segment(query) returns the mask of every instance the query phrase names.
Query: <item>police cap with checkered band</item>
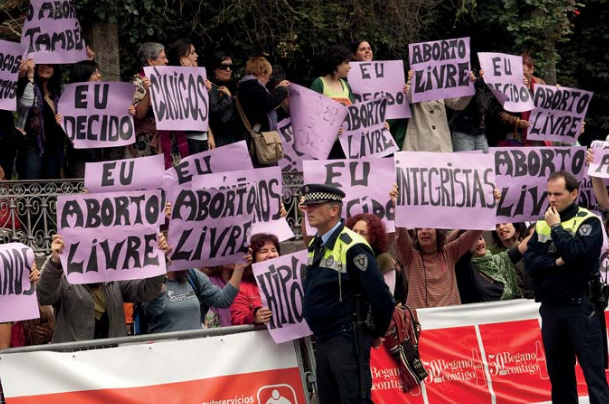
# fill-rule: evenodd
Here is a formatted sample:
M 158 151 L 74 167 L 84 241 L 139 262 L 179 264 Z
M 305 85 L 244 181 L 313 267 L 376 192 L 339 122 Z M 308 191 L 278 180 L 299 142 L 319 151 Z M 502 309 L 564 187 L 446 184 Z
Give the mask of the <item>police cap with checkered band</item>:
M 342 199 L 345 197 L 345 193 L 338 188 L 323 184 L 306 184 L 301 188 L 301 193 L 304 198 L 303 204 L 305 205 L 336 202 L 337 203 L 342 203 Z

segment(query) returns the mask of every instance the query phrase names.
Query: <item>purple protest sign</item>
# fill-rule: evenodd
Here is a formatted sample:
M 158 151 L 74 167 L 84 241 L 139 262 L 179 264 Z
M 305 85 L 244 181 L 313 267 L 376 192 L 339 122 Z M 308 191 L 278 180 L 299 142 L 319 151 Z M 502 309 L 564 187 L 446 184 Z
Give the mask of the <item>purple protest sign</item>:
M 83 284 L 148 278 L 166 273 L 165 255 L 158 247 L 158 235 L 164 219 L 161 190 L 152 190 L 96 194 L 71 194 L 59 195 L 57 199 L 57 232 L 62 236 L 65 246 L 60 258 L 68 281 L 73 284 Z
M 168 242 L 172 249 L 170 256 L 171 261 L 168 271 L 174 271 L 238 263 L 244 263 L 243 257 L 247 255 L 251 235 L 255 204 L 247 202 L 251 195 L 255 198 L 252 186 L 236 188 L 214 189 L 196 189 L 192 187 L 193 183 L 186 183 L 178 186 L 176 199 L 173 203 L 168 233 Z
M 104 162 L 86 163 L 85 170 L 84 187 L 91 193 L 126 191 L 153 189 L 160 189 L 162 185 L 162 178 L 165 172 L 164 159 L 164 155 L 156 155 L 138 158 Z
M 151 84 L 150 88 L 153 111 L 156 118 L 156 128 L 160 130 L 179 131 L 207 131 L 208 127 L 209 104 L 208 93 L 205 87 L 206 71 L 203 67 L 154 66 L 156 67 L 144 67 L 144 72 L 150 79 Z
M 496 223 L 509 223 L 531 221 L 536 221 L 542 216 L 547 208 L 547 180 L 550 174 L 563 170 L 570 172 L 576 176 L 579 181 L 583 178 L 585 171 L 586 147 L 506 147 L 504 148 L 491 148 L 489 154 L 494 154 L 495 162 L 496 186 L 501 192 L 501 198 L 497 207 L 497 214 Z
M 35 287 L 29 280 L 30 273 L 35 259 L 34 254 L 31 248 L 21 243 L 10 243 L 0 245 L 0 323 L 18 321 L 39 318 L 39 311 Z
M 594 159 L 592 163 L 590 163 L 587 171 L 587 175 L 591 177 L 605 178 L 609 178 L 609 142 L 601 141 L 593 141 L 590 148 L 594 149 Z
M 408 101 L 403 89 L 406 82 L 403 61 L 399 60 L 386 61 L 350 62 L 351 69 L 349 70 L 348 80 L 353 92 L 356 103 L 366 102 L 379 97 L 387 97 L 387 105 L 386 118 L 390 119 L 411 118 L 411 113 Z
M 66 86 L 58 103 L 58 113 L 62 115 L 62 128 L 76 149 L 101 148 L 129 145 L 135 143 L 135 134 L 133 117 L 129 112 L 136 86 L 130 83 L 118 82 L 88 82 L 86 83 L 74 83 Z
M 338 135 L 339 130 L 347 114 L 347 107 L 325 96 L 304 87 L 292 83 L 289 88 L 289 99 L 290 113 L 295 141 L 295 149 L 301 153 L 310 155 L 316 159 L 327 159 Z
M 597 204 L 596 198 L 593 187 L 591 176 L 587 172 L 580 181 L 579 196 L 577 203 L 580 207 L 587 209 L 596 213 L 599 212 L 599 208 Z
M 511 112 L 523 112 L 533 110 L 534 106 L 531 94 L 523 82 L 524 78 L 522 59 L 523 57 L 499 53 L 484 53 L 477 53 L 481 68 L 484 72 L 484 80 L 504 109 Z
M 399 150 L 390 132 L 384 127 L 385 123 L 385 114 L 387 106 L 387 99 L 383 97 L 374 99 L 366 102 L 351 105 L 347 108 L 349 112 L 345 121 L 344 132 L 339 138 L 343 151 L 348 159 L 358 159 L 366 157 L 385 157 Z
M 470 38 L 462 38 L 434 41 L 421 43 L 409 44 L 409 51 L 410 69 L 414 71 L 410 92 L 411 98 L 414 103 L 473 95 L 475 91 L 473 83 L 470 79 Z
M 307 267 L 307 249 L 294 253 L 258 263 L 253 263 L 252 268 L 264 307 L 268 307 L 272 311 L 272 316 L 267 326 L 271 336 L 277 344 L 312 335 L 311 331 L 304 317 L 303 308 L 304 289 L 302 283 Z
M 296 151 L 294 135 L 290 117 L 278 122 L 277 129 L 282 139 L 284 157 L 278 162 L 283 172 L 302 172 L 302 162 L 306 160 L 313 160 L 314 158 L 306 154 Z
M 24 48 L 22 44 L 0 40 L 0 109 L 4 110 L 15 111 L 17 106 L 17 86 L 19 70 L 24 52 Z
M 339 160 L 307 161 L 303 162 L 305 184 L 316 183 L 331 185 L 342 189 L 347 196 L 343 199 L 343 209 L 342 214 L 343 218 L 348 218 L 360 213 L 369 213 L 377 215 L 385 224 L 387 232 L 394 232 L 394 209 L 389 194 L 395 182 L 395 171 L 393 159 L 364 158 L 359 160 Z M 307 225 L 307 233 L 312 236 L 316 231 Z
M 399 191 L 396 207 L 396 227 L 486 230 L 495 229 L 495 212 L 497 204 L 493 194 L 495 180 L 493 155 L 489 154 L 477 154 L 475 160 L 466 154 L 456 153 L 412 152 L 400 152 L 395 155 L 395 161 L 398 191 Z
M 282 197 L 283 193 L 282 184 L 282 173 L 280 167 L 265 168 L 237 171 L 231 171 L 195 177 L 192 182 L 192 189 L 214 188 L 219 189 L 250 186 L 251 195 L 247 195 L 244 199 L 248 205 L 252 205 L 254 213 L 254 222 L 252 228 L 252 234 L 266 233 L 276 235 L 281 242 L 295 237 L 285 218 L 281 217 Z
M 587 110 L 593 95 L 592 92 L 572 88 L 543 85 L 535 85 L 534 95 L 533 99 L 535 107 L 531 113 L 529 120 L 532 126 L 528 129 L 527 140 L 543 140 L 560 142 L 570 144 L 575 143 L 580 134 Z
M 22 31 L 21 42 L 27 49 L 28 58 L 32 58 L 36 64 L 69 64 L 87 60 L 86 46 L 83 35 L 73 3 L 69 0 L 56 1 L 46 0 L 31 0 L 27 12 L 26 17 Z

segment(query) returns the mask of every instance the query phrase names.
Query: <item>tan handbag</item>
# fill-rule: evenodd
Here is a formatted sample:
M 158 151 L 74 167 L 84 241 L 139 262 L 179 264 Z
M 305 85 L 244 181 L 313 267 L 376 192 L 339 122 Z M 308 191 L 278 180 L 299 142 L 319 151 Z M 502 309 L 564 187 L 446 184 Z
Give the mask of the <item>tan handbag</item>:
M 236 98 L 236 105 L 243 123 L 245 127 L 252 139 L 250 150 L 250 154 L 254 157 L 254 152 L 259 163 L 266 165 L 275 163 L 282 159 L 284 155 L 281 137 L 277 131 L 270 131 L 260 132 L 254 128 L 252 128 L 242 108 L 238 98 Z

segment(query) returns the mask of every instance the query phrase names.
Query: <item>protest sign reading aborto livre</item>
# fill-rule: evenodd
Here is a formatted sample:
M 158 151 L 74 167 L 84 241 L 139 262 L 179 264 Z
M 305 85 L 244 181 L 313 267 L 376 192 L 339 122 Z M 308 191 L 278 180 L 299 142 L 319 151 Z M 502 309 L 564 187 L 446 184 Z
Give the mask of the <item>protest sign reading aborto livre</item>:
M 472 95 L 476 92 L 470 77 L 470 38 L 457 38 L 437 41 L 409 44 L 409 51 L 410 69 L 414 71 L 410 92 L 413 103 Z
M 79 284 L 148 278 L 166 273 L 165 255 L 158 247 L 158 237 L 160 226 L 165 220 L 163 212 L 163 199 L 160 190 L 152 190 L 83 195 L 59 195 L 57 201 L 57 217 L 58 233 L 62 236 L 65 246 L 60 258 L 68 281 L 73 284 Z
M 87 59 L 86 46 L 83 35 L 74 6 L 71 0 L 31 0 L 26 14 L 26 18 L 22 29 L 21 42 L 27 49 L 28 58 L 32 58 L 36 64 L 65 64 L 76 63 Z
M 132 83 L 116 82 L 88 82 L 86 83 L 74 83 L 66 86 L 58 103 L 58 112 L 62 117 L 62 127 L 68 138 L 73 143 L 75 149 L 102 148 L 129 145 L 135 143 L 135 133 L 133 117 L 129 112 L 129 107 L 132 103 L 135 87 Z
M 355 103 L 359 103 L 369 101 L 373 99 L 385 97 L 387 101 L 386 119 L 392 119 L 407 118 L 411 117 L 411 113 L 408 101 L 403 89 L 406 82 L 403 61 L 399 60 L 386 61 L 350 62 L 351 69 L 349 70 L 348 80 L 353 92 Z
M 24 50 L 23 46 L 17 43 L 0 40 L 0 109 L 14 111 L 16 110 L 17 102 L 17 87 L 19 70 Z
M 401 152 L 394 155 L 399 195 L 396 206 L 396 226 L 410 228 L 437 228 L 486 230 L 495 228 L 495 213 L 496 203 L 493 193 L 495 180 L 493 156 L 488 154 L 476 154 L 474 160 L 471 154 L 463 153 Z
M 177 186 L 176 191 L 176 198 L 173 203 L 168 233 L 168 242 L 173 248 L 170 254 L 171 263 L 168 269 L 172 271 L 184 270 L 192 268 L 209 267 L 226 264 L 243 263 L 243 258 L 248 252 L 249 244 L 254 216 L 256 194 L 253 190 L 253 186 L 247 186 L 238 188 L 210 189 L 200 189 L 194 188 L 192 182 Z
M 505 148 L 490 148 L 490 154 L 494 154 L 497 187 L 501 192 L 501 198 L 497 207 L 497 214 L 496 223 L 507 223 L 531 221 L 535 221 L 542 217 L 548 205 L 547 200 L 547 179 L 552 173 L 563 170 L 570 172 L 580 180 L 584 177 L 585 169 L 586 147 L 507 147 Z
M 272 338 L 278 344 L 311 335 L 312 333 L 304 317 L 303 308 L 304 288 L 302 283 L 306 273 L 308 253 L 306 249 L 298 252 L 262 262 L 252 264 L 252 270 L 258 286 L 264 307 L 268 307 L 272 313 L 271 319 L 267 325 Z
M 29 278 L 34 262 L 34 254 L 31 248 L 21 243 L 9 243 L 0 245 L 0 323 L 18 321 L 30 319 L 39 318 L 39 310 L 34 285 L 30 283 Z
M 164 159 L 163 154 L 144 157 L 112 161 L 86 163 L 84 183 L 86 189 L 91 193 L 124 191 L 128 191 L 150 189 L 160 189 L 162 185 L 162 178 L 165 172 Z
M 207 131 L 208 127 L 209 107 L 208 91 L 205 87 L 206 71 L 204 67 L 146 66 L 144 71 L 151 84 L 150 88 L 151 94 L 152 106 L 156 120 L 156 127 L 160 130 L 177 131 Z
M 504 109 L 511 112 L 520 112 L 531 111 L 534 107 L 532 96 L 523 81 L 524 77 L 522 58 L 523 57 L 499 53 L 484 53 L 478 53 L 481 69 L 484 70 L 484 80 Z
M 591 92 L 572 88 L 543 85 L 535 85 L 534 100 L 535 107 L 531 113 L 529 120 L 532 126 L 528 129 L 527 140 L 545 140 L 571 144 L 575 143 L 580 134 L 587 110 L 593 95 Z

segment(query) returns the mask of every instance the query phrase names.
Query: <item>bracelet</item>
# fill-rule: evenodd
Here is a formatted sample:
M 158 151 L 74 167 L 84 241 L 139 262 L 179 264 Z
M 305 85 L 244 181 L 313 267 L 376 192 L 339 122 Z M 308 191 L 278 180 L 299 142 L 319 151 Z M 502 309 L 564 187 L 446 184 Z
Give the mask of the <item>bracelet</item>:
M 561 226 L 561 223 L 556 223 L 550 226 L 551 228 L 552 229 L 553 229 L 557 227 Z

